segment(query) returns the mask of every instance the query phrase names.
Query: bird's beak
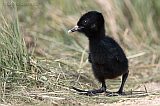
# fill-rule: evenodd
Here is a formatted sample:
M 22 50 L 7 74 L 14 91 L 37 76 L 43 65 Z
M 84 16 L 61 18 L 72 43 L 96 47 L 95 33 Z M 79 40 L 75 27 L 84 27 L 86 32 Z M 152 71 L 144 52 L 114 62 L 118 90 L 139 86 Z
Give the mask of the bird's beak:
M 68 33 L 74 32 L 79 30 L 83 27 L 80 27 L 76 25 L 76 27 L 75 25 L 72 29 L 68 30 Z

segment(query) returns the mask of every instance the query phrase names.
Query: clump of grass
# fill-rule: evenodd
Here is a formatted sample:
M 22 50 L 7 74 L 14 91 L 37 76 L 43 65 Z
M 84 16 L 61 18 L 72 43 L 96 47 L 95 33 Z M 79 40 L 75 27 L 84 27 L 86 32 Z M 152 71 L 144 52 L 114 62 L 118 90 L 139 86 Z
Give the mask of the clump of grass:
M 0 100 L 5 100 L 6 96 L 10 94 L 11 91 L 15 90 L 17 91 L 27 83 L 25 82 L 29 82 L 31 80 L 28 78 L 28 74 L 30 74 L 32 70 L 31 71 L 30 60 L 29 55 L 26 48 L 24 40 L 20 31 L 18 17 L 16 7 L 16 5 L 13 5 L 12 10 L 13 8 L 12 12 L 14 12 L 14 16 L 11 16 L 11 18 L 5 17 L 5 15 L 1 10 L 1 15 L 0 19 L 2 20 L 0 23 L 0 82 L 0 96 L 1 96 Z

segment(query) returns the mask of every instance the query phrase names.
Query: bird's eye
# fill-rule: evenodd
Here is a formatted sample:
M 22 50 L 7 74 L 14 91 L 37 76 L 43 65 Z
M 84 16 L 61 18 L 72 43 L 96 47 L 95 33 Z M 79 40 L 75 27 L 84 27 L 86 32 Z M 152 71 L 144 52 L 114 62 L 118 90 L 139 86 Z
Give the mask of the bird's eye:
M 83 23 L 85 26 L 88 22 L 88 20 L 84 20 Z

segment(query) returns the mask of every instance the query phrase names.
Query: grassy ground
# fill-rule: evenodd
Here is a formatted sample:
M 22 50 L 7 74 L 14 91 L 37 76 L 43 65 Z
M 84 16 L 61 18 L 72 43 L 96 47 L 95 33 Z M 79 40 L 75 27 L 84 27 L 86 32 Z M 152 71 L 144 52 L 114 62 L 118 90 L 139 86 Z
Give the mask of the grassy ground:
M 0 16 L 0 71 L 0 105 L 37 105 L 42 106 L 47 104 L 50 105 L 77 105 L 98 105 L 102 106 L 106 104 L 111 105 L 137 105 L 135 104 L 144 105 L 158 105 L 160 94 L 160 71 L 160 50 L 159 43 L 160 37 L 159 33 L 160 23 L 159 19 L 160 13 L 159 9 L 160 7 L 160 1 L 156 0 L 149 1 L 147 0 L 137 0 L 131 1 L 127 0 L 121 1 L 123 0 L 95 0 L 91 1 L 77 0 L 34 0 L 36 1 L 30 0 L 26 1 L 22 0 L 7 1 L 1 0 L 0 9 L 1 9 Z M 81 34 L 75 33 L 70 36 L 68 35 L 67 30 L 74 26 L 81 15 L 90 10 L 97 10 L 103 12 L 106 22 L 106 28 L 107 34 L 115 39 L 124 49 L 129 60 L 130 74 L 125 86 L 126 96 L 117 96 L 109 97 L 104 94 L 90 97 L 82 95 L 78 95 L 75 91 L 71 90 L 69 86 L 75 86 L 84 89 L 91 89 L 98 88 L 100 85 L 93 77 L 90 65 L 87 60 L 88 44 L 87 38 Z M 107 80 L 108 89 L 111 91 L 116 91 L 120 84 L 120 78 L 112 80 Z

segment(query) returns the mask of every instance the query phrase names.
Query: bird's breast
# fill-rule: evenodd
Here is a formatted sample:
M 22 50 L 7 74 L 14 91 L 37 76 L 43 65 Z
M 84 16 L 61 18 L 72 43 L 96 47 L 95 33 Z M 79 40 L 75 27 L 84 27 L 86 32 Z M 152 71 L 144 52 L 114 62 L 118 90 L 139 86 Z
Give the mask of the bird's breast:
M 96 52 L 98 53 L 93 53 L 89 54 L 91 55 L 91 61 L 96 64 L 105 64 L 106 60 L 106 58 L 105 54 L 101 53 L 100 53 Z

